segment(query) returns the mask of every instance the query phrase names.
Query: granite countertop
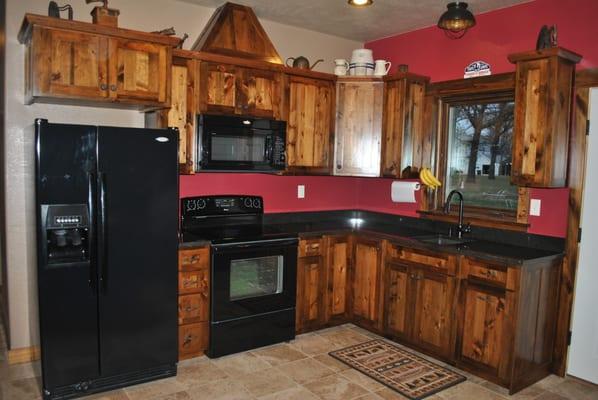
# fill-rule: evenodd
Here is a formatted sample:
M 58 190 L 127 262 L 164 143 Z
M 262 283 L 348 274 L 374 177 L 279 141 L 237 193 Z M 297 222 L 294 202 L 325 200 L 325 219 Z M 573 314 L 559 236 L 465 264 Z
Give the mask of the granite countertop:
M 502 264 L 517 265 L 548 258 L 557 258 L 564 253 L 557 240 L 543 240 L 533 235 L 505 231 L 493 232 L 487 229 L 473 227 L 473 234 L 466 237 L 472 241 L 459 245 L 440 245 L 421 242 L 418 237 L 447 233 L 442 224 L 438 226 L 418 219 L 400 217 L 382 214 L 356 211 L 348 211 L 344 213 L 330 212 L 330 218 L 324 213 L 295 213 L 281 214 L 279 218 L 274 214 L 268 215 L 263 224 L 263 232 L 303 237 L 337 234 L 358 233 L 362 235 L 387 239 L 397 244 L 416 248 L 468 256 Z M 181 243 L 180 249 L 210 245 L 208 241 Z M 510 238 L 511 244 L 504 241 Z M 480 234 L 476 238 L 476 230 Z M 548 246 L 543 242 L 549 242 Z

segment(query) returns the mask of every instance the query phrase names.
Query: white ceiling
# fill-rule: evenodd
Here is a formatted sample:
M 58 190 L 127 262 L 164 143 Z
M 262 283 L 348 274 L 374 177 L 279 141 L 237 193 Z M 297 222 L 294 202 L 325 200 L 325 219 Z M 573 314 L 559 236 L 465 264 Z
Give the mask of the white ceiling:
M 359 41 L 365 42 L 429 26 L 435 25 L 439 17 L 446 9 L 446 4 L 451 0 L 375 0 L 372 6 L 364 8 L 349 7 L 346 0 L 233 0 L 233 2 L 252 7 L 259 18 Z M 533 0 L 468 0 L 469 8 L 475 15 L 489 11 Z M 220 7 L 226 0 L 181 0 L 186 2 L 211 7 Z

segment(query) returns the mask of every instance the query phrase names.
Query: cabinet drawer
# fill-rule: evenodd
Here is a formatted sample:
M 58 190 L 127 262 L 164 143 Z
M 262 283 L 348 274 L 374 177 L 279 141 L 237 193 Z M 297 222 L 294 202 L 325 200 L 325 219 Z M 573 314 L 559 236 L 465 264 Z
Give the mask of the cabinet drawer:
M 407 248 L 395 245 L 388 246 L 387 258 L 391 261 L 405 261 L 421 265 L 429 266 L 436 270 L 440 270 L 454 276 L 456 268 L 456 260 L 455 256 L 447 254 L 425 250 Z
M 208 321 L 208 315 L 209 297 L 207 291 L 203 293 L 179 296 L 178 308 L 179 324 L 185 324 Z
M 179 271 L 187 271 L 198 270 L 209 266 L 210 258 L 210 252 L 208 247 L 203 248 L 184 250 L 179 250 Z
M 495 265 L 481 262 L 473 259 L 463 258 L 462 262 L 463 266 L 463 271 L 467 279 L 468 278 L 476 278 L 500 287 L 507 287 L 508 270 L 506 266 Z
M 318 256 L 322 255 L 322 242 L 321 238 L 316 238 L 312 239 L 306 239 L 300 240 L 299 245 L 299 257 L 303 257 Z
M 206 350 L 208 342 L 208 322 L 191 324 L 179 326 L 179 360 L 193 357 L 201 355 Z
M 206 268 L 196 271 L 187 271 L 179 272 L 179 294 L 181 295 L 195 293 L 207 293 L 209 286 L 208 268 Z

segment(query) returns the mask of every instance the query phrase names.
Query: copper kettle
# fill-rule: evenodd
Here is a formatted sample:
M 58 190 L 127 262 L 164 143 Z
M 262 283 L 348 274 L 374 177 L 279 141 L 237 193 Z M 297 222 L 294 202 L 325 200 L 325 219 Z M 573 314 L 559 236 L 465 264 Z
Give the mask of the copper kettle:
M 309 60 L 305 57 L 304 56 L 300 56 L 295 58 L 293 57 L 289 57 L 286 61 L 286 65 L 289 67 L 297 68 L 302 69 L 312 69 L 319 63 L 325 61 L 322 59 L 317 60 L 314 64 L 310 66 Z M 292 61 L 292 65 L 289 65 L 289 61 Z

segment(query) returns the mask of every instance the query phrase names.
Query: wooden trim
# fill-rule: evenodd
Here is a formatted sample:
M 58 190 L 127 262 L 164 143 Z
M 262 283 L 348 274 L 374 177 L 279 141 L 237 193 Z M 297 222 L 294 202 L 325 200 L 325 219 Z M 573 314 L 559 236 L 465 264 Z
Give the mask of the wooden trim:
M 598 68 L 593 68 L 591 69 L 587 69 L 579 71 L 576 74 L 575 81 L 575 85 L 577 89 L 584 88 L 594 87 L 598 86 Z
M 350 82 L 361 82 L 365 83 L 372 82 L 383 82 L 383 77 L 367 76 L 338 76 L 337 78 L 337 82 L 341 83 Z
M 10 365 L 35 361 L 40 359 L 41 355 L 41 351 L 39 346 L 33 346 L 31 347 L 27 347 L 9 350 L 7 356 L 8 364 Z
M 504 219 L 496 218 L 494 219 L 487 216 L 473 215 L 465 213 L 464 218 L 464 223 L 469 223 L 474 226 L 486 227 L 510 230 L 524 232 L 526 232 L 529 225 L 528 223 L 520 223 L 511 217 L 505 217 Z M 452 214 L 445 214 L 442 212 L 434 210 L 430 211 L 418 210 L 417 212 L 424 218 L 453 223 L 458 223 L 458 215 Z
M 568 351 L 568 336 L 570 328 L 574 294 L 575 278 L 579 254 L 578 234 L 581 221 L 581 215 L 586 168 L 587 146 L 586 126 L 588 117 L 589 99 L 589 88 L 578 88 L 575 93 L 575 98 L 573 120 L 573 126 L 569 148 L 568 184 L 570 191 L 567 234 L 566 239 L 566 256 L 562 266 L 559 296 L 557 326 L 552 371 L 561 376 L 565 376 Z
M 83 32 L 99 35 L 109 36 L 121 38 L 125 38 L 128 40 L 136 40 L 161 44 L 168 45 L 172 47 L 179 45 L 181 39 L 177 37 L 162 35 L 127 29 L 76 21 L 62 19 L 27 13 L 24 18 L 21 28 L 18 35 L 18 39 L 21 44 L 25 44 L 30 37 L 32 26 L 36 25 L 45 27 Z
M 489 93 L 514 92 L 515 88 L 515 73 L 504 73 L 495 75 L 466 79 L 460 79 L 433 83 L 428 86 L 427 90 L 427 94 L 443 97 L 461 95 L 467 95 Z
M 511 63 L 515 63 L 523 61 L 529 61 L 541 59 L 544 59 L 548 57 L 559 57 L 567 60 L 574 63 L 578 63 L 583 57 L 576 53 L 567 49 L 560 47 L 554 47 L 538 50 L 534 50 L 517 53 L 508 55 L 508 59 Z

